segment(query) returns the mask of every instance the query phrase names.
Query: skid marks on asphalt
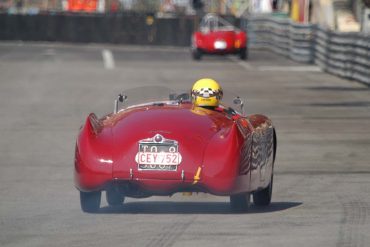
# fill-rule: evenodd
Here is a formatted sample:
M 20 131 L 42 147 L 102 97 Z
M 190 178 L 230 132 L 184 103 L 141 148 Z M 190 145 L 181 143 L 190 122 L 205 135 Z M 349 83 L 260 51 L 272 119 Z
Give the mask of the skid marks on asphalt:
M 364 201 L 361 197 L 350 195 L 342 195 L 338 197 L 342 207 L 342 216 L 338 239 L 337 247 L 364 247 L 368 246 L 369 240 L 368 232 L 370 223 L 369 217 L 370 213 L 370 203 Z
M 166 225 L 161 229 L 159 234 L 155 236 L 152 237 L 148 242 L 147 247 L 155 247 L 159 246 L 163 247 L 172 246 L 176 241 L 186 230 L 189 226 L 193 223 L 197 216 L 189 216 L 187 217 L 182 217 L 175 222 Z

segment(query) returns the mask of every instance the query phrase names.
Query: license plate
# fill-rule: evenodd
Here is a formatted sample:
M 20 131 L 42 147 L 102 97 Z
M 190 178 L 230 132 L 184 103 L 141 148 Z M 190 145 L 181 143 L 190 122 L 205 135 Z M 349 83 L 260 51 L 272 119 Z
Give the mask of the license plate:
M 154 165 L 179 165 L 180 161 L 180 158 L 179 153 L 164 153 L 166 152 L 161 153 L 143 152 L 139 152 L 137 155 L 137 163 L 141 164 Z
M 136 155 L 135 160 L 137 162 L 139 170 L 151 170 L 172 171 L 176 171 L 178 165 L 182 162 L 182 157 L 178 150 L 178 145 L 177 141 L 162 138 L 160 143 L 152 141 L 155 140 L 155 137 L 152 138 L 143 140 L 139 142 L 139 151 Z
M 214 44 L 214 48 L 220 50 L 226 49 L 227 45 L 226 42 L 222 41 L 216 41 Z

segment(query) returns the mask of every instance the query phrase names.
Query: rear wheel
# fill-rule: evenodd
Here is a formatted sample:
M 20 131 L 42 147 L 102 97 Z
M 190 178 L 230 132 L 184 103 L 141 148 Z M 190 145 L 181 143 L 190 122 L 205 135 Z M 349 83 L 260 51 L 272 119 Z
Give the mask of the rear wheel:
M 201 50 L 197 48 L 194 48 L 192 51 L 192 55 L 194 60 L 201 60 L 202 54 Z
M 273 183 L 273 174 L 271 177 L 271 180 L 268 186 L 264 189 L 253 193 L 253 201 L 256 206 L 266 206 L 270 204 L 271 202 L 272 193 Z
M 124 196 L 120 194 L 117 190 L 113 189 L 110 189 L 106 191 L 106 197 L 107 203 L 111 206 L 119 206 L 123 204 L 124 200 Z
M 244 212 L 248 210 L 250 203 L 250 193 L 241 193 L 243 194 L 239 194 L 230 196 L 230 204 L 232 211 L 237 212 Z
M 93 213 L 98 211 L 100 207 L 101 197 L 101 193 L 100 191 L 96 192 L 81 192 L 80 190 L 80 202 L 81 208 L 84 212 Z
M 240 51 L 239 56 L 241 60 L 247 60 L 248 56 L 248 52 L 247 48 L 241 48 Z

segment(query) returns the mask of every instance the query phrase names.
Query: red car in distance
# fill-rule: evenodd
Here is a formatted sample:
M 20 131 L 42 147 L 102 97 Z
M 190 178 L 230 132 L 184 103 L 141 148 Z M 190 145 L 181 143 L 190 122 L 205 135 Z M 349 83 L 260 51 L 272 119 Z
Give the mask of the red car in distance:
M 78 134 L 75 151 L 75 186 L 80 192 L 81 209 L 85 212 L 99 212 L 102 192 L 105 192 L 107 202 L 109 206 L 119 206 L 123 204 L 125 197 L 142 198 L 153 196 L 170 196 L 178 192 L 201 192 L 230 197 L 231 208 L 236 211 L 243 211 L 247 209 L 252 195 L 254 204 L 258 206 L 270 205 L 273 182 L 273 174 L 276 149 L 276 135 L 271 120 L 265 116 L 257 114 L 247 116 L 242 113 L 243 100 L 225 91 L 221 106 L 225 111 L 217 111 L 193 106 L 188 93 L 176 93 L 164 87 L 144 87 L 125 91 L 115 102 L 114 112 L 100 118 L 92 113 L 88 115 Z M 119 101 L 123 103 L 123 109 L 118 108 Z
M 235 54 L 239 55 L 240 59 L 245 60 L 248 58 L 247 40 L 247 36 L 246 32 L 239 29 L 234 26 L 228 22 L 224 19 L 214 14 L 207 14 L 202 20 L 200 26 L 200 30 L 192 34 L 191 48 L 193 59 L 197 60 L 201 59 L 202 55 L 207 54 L 216 54 L 220 55 L 231 54 Z

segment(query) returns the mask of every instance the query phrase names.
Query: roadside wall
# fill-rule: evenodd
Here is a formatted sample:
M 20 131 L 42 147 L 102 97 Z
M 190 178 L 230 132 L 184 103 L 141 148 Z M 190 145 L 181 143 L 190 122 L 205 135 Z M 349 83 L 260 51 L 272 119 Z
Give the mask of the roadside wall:
M 360 33 L 343 33 L 328 30 L 312 24 L 300 24 L 293 22 L 287 18 L 283 18 L 267 16 L 254 16 L 245 20 L 246 24 L 246 28 L 249 35 L 249 48 L 260 48 L 267 49 L 296 61 L 307 63 L 314 63 L 320 66 L 325 71 L 343 77 L 361 82 L 370 86 L 370 36 Z
M 155 18 L 151 15 L 139 14 L 113 14 L 109 15 L 89 14 L 62 14 L 28 15 L 16 15 L 0 14 L 0 40 L 44 41 L 72 42 L 83 43 L 117 43 L 123 44 L 156 45 L 187 46 L 190 44 L 190 38 L 193 28 L 194 22 L 193 18 L 166 18 L 161 19 Z

